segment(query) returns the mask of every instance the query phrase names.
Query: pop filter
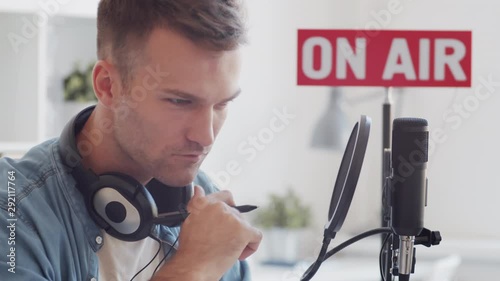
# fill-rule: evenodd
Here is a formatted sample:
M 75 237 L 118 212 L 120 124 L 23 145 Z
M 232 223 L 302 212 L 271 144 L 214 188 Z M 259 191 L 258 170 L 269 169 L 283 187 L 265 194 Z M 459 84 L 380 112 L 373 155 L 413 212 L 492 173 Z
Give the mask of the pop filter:
M 328 221 L 325 227 L 325 233 L 328 233 L 334 236 L 340 229 L 345 219 L 352 200 L 357 183 L 361 170 L 368 141 L 370 129 L 371 121 L 369 117 L 362 115 L 359 122 L 356 123 L 353 129 L 346 147 L 336 180 L 330 204 L 328 216 Z

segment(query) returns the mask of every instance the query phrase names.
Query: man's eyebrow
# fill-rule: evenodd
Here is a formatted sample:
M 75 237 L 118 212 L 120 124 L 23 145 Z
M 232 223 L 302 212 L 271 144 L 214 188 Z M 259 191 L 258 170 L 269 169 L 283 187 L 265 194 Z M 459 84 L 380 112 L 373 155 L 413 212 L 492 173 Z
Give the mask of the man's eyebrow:
M 170 94 L 175 95 L 181 98 L 190 100 L 194 101 L 198 101 L 203 100 L 197 96 L 188 92 L 176 89 L 163 89 L 161 92 L 168 94 Z M 242 91 L 241 88 L 237 88 L 239 89 L 233 94 L 229 97 L 221 101 L 222 103 L 231 101 L 233 100 L 240 95 Z
M 228 98 L 227 98 L 222 101 L 223 103 L 232 101 L 233 100 L 238 97 L 241 93 L 242 92 L 241 88 L 237 88 L 239 89 L 232 95 Z

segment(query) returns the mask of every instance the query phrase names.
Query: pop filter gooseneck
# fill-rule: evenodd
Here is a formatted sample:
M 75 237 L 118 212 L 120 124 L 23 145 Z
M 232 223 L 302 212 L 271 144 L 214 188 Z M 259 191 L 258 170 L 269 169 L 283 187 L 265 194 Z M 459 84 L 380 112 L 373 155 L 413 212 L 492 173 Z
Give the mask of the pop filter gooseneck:
M 367 146 L 369 136 L 371 121 L 369 117 L 362 115 L 359 122 L 355 124 L 346 147 L 336 180 L 330 204 L 328 216 L 328 222 L 325 224 L 323 244 L 317 260 L 304 274 L 300 280 L 310 280 L 314 275 L 323 261 L 331 239 L 335 237 L 336 233 L 340 230 L 348 212 L 360 174 Z

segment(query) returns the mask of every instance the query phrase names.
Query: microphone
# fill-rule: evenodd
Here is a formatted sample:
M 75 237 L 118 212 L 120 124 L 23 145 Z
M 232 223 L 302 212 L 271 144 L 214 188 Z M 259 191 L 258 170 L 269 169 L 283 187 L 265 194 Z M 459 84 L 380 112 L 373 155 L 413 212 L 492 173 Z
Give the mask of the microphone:
M 397 253 L 399 280 L 409 280 L 409 276 L 412 271 L 414 250 L 415 236 L 419 235 L 423 229 L 424 209 L 426 203 L 427 187 L 426 168 L 428 160 L 428 140 L 429 136 L 427 120 L 419 118 L 397 118 L 393 120 L 392 153 L 391 202 L 391 219 L 390 226 L 395 234 L 399 236 L 399 250 Z

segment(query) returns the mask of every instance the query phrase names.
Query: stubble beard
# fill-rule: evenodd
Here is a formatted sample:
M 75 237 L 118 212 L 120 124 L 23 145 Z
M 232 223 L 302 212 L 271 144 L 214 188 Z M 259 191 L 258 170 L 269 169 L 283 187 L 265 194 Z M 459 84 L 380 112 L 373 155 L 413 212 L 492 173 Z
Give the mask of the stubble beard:
M 205 158 L 205 155 L 198 163 L 190 164 L 187 163 L 182 167 L 171 158 L 172 153 L 188 151 L 195 151 L 204 150 L 197 144 L 187 145 L 186 148 L 169 150 L 168 148 L 163 149 L 159 154 L 152 158 L 148 153 L 152 142 L 141 129 L 147 127 L 142 124 L 136 112 L 131 107 L 125 117 L 115 116 L 115 120 L 113 128 L 113 134 L 114 140 L 122 154 L 138 169 L 138 174 L 143 175 L 148 178 L 155 178 L 165 184 L 178 187 L 185 186 L 192 182 Z

